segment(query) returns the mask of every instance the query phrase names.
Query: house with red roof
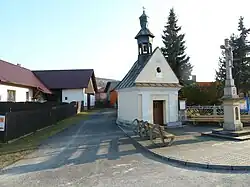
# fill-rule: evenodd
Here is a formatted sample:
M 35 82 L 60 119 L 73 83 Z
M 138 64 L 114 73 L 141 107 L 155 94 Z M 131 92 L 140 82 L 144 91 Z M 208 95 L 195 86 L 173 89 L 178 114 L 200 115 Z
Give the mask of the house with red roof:
M 66 70 L 48 70 L 32 71 L 44 85 L 52 91 L 52 94 L 45 94 L 45 99 L 49 101 L 53 101 L 68 102 L 69 103 L 73 101 L 82 101 L 83 106 L 89 108 L 95 105 L 95 93 L 97 93 L 97 87 L 95 75 L 93 69 L 70 69 Z
M 23 67 L 17 63 L 17 65 L 1 60 L 0 61 L 0 101 L 22 102 L 29 101 L 55 101 L 64 102 L 81 101 L 85 106 L 89 108 L 95 105 L 95 94 L 97 91 L 97 86 L 94 71 L 93 69 L 86 69 L 64 70 L 48 70 L 32 71 Z
M 0 101 L 22 102 L 29 101 L 41 101 L 43 100 L 42 95 L 45 94 L 52 94 L 52 93 L 49 88 L 44 85 L 34 74 L 33 72 L 28 69 L 25 68 L 18 64 L 19 65 L 12 64 L 8 62 L 1 60 L 0 61 Z

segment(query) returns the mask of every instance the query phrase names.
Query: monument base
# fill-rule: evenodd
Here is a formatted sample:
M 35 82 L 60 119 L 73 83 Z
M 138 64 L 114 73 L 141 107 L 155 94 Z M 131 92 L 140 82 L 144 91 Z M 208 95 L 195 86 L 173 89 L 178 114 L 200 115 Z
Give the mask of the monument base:
M 223 130 L 228 131 L 239 131 L 243 130 L 243 125 L 240 121 L 236 121 L 238 122 L 226 123 L 224 121 L 223 126 Z
M 215 129 L 211 131 L 213 132 L 203 133 L 203 135 L 205 135 L 211 136 L 215 137 L 241 141 L 248 140 L 250 140 L 250 129 L 243 129 L 243 125 L 240 118 L 240 102 L 241 98 L 237 97 L 225 97 L 223 98 L 224 114 L 224 118 L 223 129 Z
M 232 98 L 234 97 L 228 98 L 224 97 L 223 100 L 224 113 L 224 117 L 223 130 L 226 131 L 238 131 L 243 130 L 243 124 L 241 123 L 240 114 L 240 102 L 241 98 L 237 97 Z
M 210 132 L 202 133 L 202 135 L 210 136 L 220 138 L 226 139 L 239 141 L 250 140 L 250 129 L 246 129 L 237 131 L 228 131 L 221 128 L 219 129 L 215 129 L 211 131 L 213 132 Z

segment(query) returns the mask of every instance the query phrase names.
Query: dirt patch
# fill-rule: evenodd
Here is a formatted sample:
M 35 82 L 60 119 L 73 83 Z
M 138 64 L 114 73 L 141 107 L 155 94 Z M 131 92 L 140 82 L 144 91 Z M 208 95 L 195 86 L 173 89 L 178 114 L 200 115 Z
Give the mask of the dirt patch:
M 20 152 L 11 153 L 3 155 L 0 155 L 0 167 L 1 169 L 17 161 L 22 159 L 23 158 L 27 155 L 33 152 L 36 149 L 30 149 L 32 150 L 18 151 Z

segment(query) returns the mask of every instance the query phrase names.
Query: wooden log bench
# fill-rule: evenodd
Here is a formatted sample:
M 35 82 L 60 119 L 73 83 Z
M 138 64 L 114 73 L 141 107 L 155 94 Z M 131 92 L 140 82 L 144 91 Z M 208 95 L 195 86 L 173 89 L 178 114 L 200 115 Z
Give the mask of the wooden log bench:
M 163 145 L 164 146 L 171 145 L 173 143 L 175 136 L 172 134 L 166 132 L 164 128 L 165 127 L 158 124 L 155 124 L 147 123 L 147 125 L 149 129 L 149 133 L 151 142 L 154 144 L 155 144 L 154 139 L 159 138 L 160 138 Z M 170 140 L 169 142 L 164 141 L 167 139 L 171 139 Z
M 139 134 L 139 130 L 142 122 L 144 121 L 142 120 L 134 119 L 136 120 L 133 120 L 132 124 L 134 133 Z
M 137 134 L 141 137 L 147 136 L 144 134 L 146 129 L 145 128 L 145 122 L 142 120 L 135 119 L 132 123 L 132 124 L 134 127 L 134 133 Z

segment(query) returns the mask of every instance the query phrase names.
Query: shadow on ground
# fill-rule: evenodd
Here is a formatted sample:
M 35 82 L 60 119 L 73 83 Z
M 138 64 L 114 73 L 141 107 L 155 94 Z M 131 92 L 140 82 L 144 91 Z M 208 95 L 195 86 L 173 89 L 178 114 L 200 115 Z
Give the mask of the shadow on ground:
M 54 169 L 62 167 L 66 165 L 77 165 L 96 162 L 95 161 L 100 159 L 115 160 L 120 158 L 120 157 L 133 154 L 138 153 L 138 150 L 129 150 L 121 151 L 119 150 L 119 146 L 129 144 L 131 144 L 131 140 L 126 137 L 122 138 L 118 138 L 108 139 L 102 138 L 99 143 L 95 143 L 87 142 L 86 143 L 81 145 L 82 146 L 73 147 L 66 149 L 59 153 L 59 154 L 51 152 L 51 154 L 45 156 L 49 156 L 53 157 L 46 161 L 39 163 L 24 165 L 13 167 L 8 169 L 4 171 L 4 173 L 19 174 L 39 171 L 46 170 Z M 101 145 L 101 143 L 106 143 L 108 144 L 107 153 L 97 155 L 97 153 Z M 75 158 L 69 158 L 76 152 L 80 153 L 80 155 Z
M 37 158 L 46 157 L 50 158 L 40 163 L 35 163 L 27 164 L 23 165 L 19 164 L 3 170 L 2 173 L 15 174 L 20 174 L 32 172 L 36 172 L 45 170 L 56 169 L 68 165 L 78 165 L 83 164 L 92 163 L 100 159 L 113 160 L 119 159 L 123 156 L 135 154 L 139 152 L 132 146 L 131 141 L 117 126 L 115 123 L 115 117 L 112 115 L 107 115 L 107 113 L 98 113 L 91 116 L 92 120 L 90 119 L 86 124 L 82 124 L 76 125 L 69 129 L 51 138 L 42 145 L 39 152 L 43 152 L 43 149 L 47 149 L 49 148 L 55 151 L 49 151 L 49 153 L 40 155 L 38 154 Z M 77 130 L 82 125 L 86 125 L 78 135 L 74 135 Z M 69 145 L 68 143 L 73 137 L 75 142 Z M 106 116 L 106 120 L 103 120 L 103 116 Z M 28 159 L 37 159 L 33 157 Z
M 11 167 L 3 171 L 3 173 L 12 174 L 26 174 L 32 172 L 36 172 L 60 168 L 69 165 L 78 165 L 92 163 L 102 159 L 111 160 L 116 160 L 122 157 L 137 154 L 141 154 L 149 159 L 166 164 L 179 168 L 184 168 L 189 170 L 193 170 L 205 172 L 226 173 L 250 173 L 247 171 L 237 171 L 209 170 L 197 168 L 192 168 L 181 165 L 175 164 L 156 157 L 146 152 L 138 146 L 138 144 L 129 138 L 119 129 L 115 123 L 115 117 L 111 115 L 101 114 L 97 114 L 92 116 L 93 120 L 89 120 L 89 123 L 86 123 L 81 133 L 74 138 L 74 143 L 66 147 L 67 142 L 71 140 L 75 133 L 72 136 L 72 131 L 75 132 L 79 127 L 79 125 L 77 125 L 59 135 L 52 138 L 52 143 L 48 143 L 55 151 L 52 151 L 47 154 L 43 155 L 44 157 L 49 156 L 50 158 L 42 162 L 38 163 L 30 163 L 23 165 L 19 165 Z M 60 148 L 64 150 L 56 151 L 56 150 Z M 43 151 L 41 146 L 40 152 Z M 42 157 L 41 155 L 38 157 Z
M 175 137 L 174 141 L 171 146 L 175 146 L 189 144 L 194 144 L 205 143 L 207 142 L 208 143 L 212 141 L 223 142 L 227 141 L 229 140 L 214 137 L 210 137 L 202 135 L 200 134 L 203 132 L 208 132 L 216 128 L 213 126 L 203 126 L 199 127 L 199 126 L 188 125 L 181 128 L 172 128 L 166 129 L 166 133 L 167 132 L 172 134 L 176 136 Z M 159 148 L 163 146 L 163 145 L 160 140 L 161 139 L 154 140 L 154 144 L 153 142 L 152 144 L 150 140 L 149 142 L 149 138 L 144 138 L 137 136 L 133 136 L 133 139 L 137 141 L 142 141 L 147 142 L 143 144 L 146 148 L 150 149 Z M 166 142 L 170 140 L 168 139 L 167 139 Z M 150 145 L 145 145 L 148 144 Z

